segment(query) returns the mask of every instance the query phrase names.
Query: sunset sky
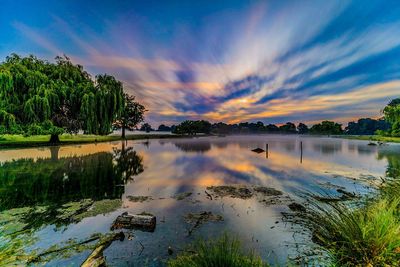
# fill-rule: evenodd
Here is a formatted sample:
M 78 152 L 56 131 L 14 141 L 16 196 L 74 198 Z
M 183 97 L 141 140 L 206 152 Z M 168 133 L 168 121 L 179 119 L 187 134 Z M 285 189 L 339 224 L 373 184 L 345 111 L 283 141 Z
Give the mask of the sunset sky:
M 235 123 L 241 121 L 262 121 L 266 123 L 305 122 L 310 124 L 325 119 L 346 123 L 360 117 L 378 117 L 382 108 L 391 98 L 400 97 L 400 3 L 396 1 L 222 1 L 153 1 L 149 0 L 137 1 L 7 1 L 1 1 L 0 18 L 0 62 L 11 53 L 24 55 L 33 54 L 52 61 L 55 56 L 65 54 L 74 62 L 82 65 L 92 74 L 108 73 L 115 76 L 124 83 L 125 90 L 135 95 L 149 109 L 146 118 L 154 127 L 161 123 L 171 124 L 187 119 L 202 119 Z

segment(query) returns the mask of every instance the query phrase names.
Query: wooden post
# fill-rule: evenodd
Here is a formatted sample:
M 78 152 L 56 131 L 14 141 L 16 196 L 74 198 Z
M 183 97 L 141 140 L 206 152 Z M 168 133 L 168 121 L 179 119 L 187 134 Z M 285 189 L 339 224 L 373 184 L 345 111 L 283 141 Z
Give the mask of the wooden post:
M 300 163 L 302 163 L 303 153 L 303 144 L 301 140 L 300 143 L 300 153 L 301 151 L 300 158 Z
M 268 158 L 268 156 L 269 148 L 268 143 L 266 143 L 266 158 Z

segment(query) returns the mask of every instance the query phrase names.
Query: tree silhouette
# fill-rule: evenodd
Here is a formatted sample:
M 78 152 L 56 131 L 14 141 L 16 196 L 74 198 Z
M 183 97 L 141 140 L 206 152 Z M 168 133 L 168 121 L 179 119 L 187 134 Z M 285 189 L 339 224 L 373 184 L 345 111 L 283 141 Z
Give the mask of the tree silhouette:
M 122 111 L 115 122 L 114 123 L 114 128 L 117 129 L 122 129 L 122 138 L 125 138 L 125 130 L 127 129 L 131 131 L 135 129 L 139 123 L 141 123 L 144 119 L 144 112 L 146 111 L 144 106 L 137 102 L 135 102 L 135 97 L 128 94 L 124 94 L 124 102 Z

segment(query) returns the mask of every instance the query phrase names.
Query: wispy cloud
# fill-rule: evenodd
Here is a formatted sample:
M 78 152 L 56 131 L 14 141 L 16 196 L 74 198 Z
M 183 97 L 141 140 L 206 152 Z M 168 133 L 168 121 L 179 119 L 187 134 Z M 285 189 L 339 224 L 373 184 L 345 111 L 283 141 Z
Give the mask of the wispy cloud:
M 268 122 L 284 122 L 290 120 L 314 121 L 327 118 L 342 121 L 360 116 L 377 116 L 383 104 L 400 93 L 400 66 L 395 59 L 400 57 L 400 16 L 394 16 L 396 9 L 389 4 L 374 2 L 361 9 L 358 2 L 345 1 L 299 3 L 291 2 L 286 4 L 261 1 L 240 10 L 223 10 L 210 14 L 192 24 L 186 21 L 163 25 L 155 18 L 143 16 L 131 10 L 115 15 L 113 20 L 105 18 L 99 25 L 71 22 L 55 16 L 50 17 L 58 32 L 49 32 L 16 21 L 13 25 L 26 38 L 26 42 L 32 42 L 48 51 L 50 57 L 64 53 L 68 54 L 74 61 L 85 66 L 93 73 L 109 72 L 124 82 L 126 90 L 136 95 L 147 107 L 149 121 L 156 123 L 179 121 L 186 118 L 204 118 L 214 121 L 236 122 L 250 120 L 262 120 Z

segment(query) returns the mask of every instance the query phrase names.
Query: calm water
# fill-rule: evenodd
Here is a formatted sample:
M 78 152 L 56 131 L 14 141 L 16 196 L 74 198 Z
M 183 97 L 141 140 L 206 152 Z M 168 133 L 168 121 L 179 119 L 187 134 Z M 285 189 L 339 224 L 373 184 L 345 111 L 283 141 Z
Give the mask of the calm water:
M 114 242 L 104 253 L 110 266 L 161 266 L 168 257 L 167 247 L 171 246 L 176 253 L 198 237 L 215 237 L 226 231 L 236 234 L 249 248 L 253 248 L 263 257 L 273 262 L 282 262 L 297 255 L 300 249 L 295 244 L 307 242 L 308 235 L 282 220 L 281 212 L 288 212 L 287 203 L 304 201 L 301 196 L 303 192 L 336 193 L 337 188 L 342 187 L 348 191 L 364 194 L 371 190 L 370 185 L 376 183 L 387 174 L 393 174 L 400 165 L 400 146 L 395 144 L 380 146 L 367 146 L 368 142 L 330 138 L 287 136 L 253 136 L 207 137 L 188 139 L 169 139 L 128 142 L 125 146 L 120 142 L 44 148 L 36 148 L 12 150 L 0 150 L 0 241 L 3 245 L 0 250 L 11 246 L 15 254 L 35 250 L 41 252 L 53 245 L 73 239 L 82 240 L 96 233 L 109 233 L 111 225 L 115 218 L 123 212 L 139 213 L 145 211 L 157 216 L 157 226 L 155 232 L 125 231 L 126 235 L 131 234 L 132 238 Z M 264 185 L 284 192 L 284 200 L 274 204 L 261 203 L 258 198 L 242 199 L 226 197 L 209 200 L 205 192 L 206 187 L 231 184 Z M 85 199 L 100 201 L 108 199 L 121 201 L 117 206 L 100 214 L 87 214 L 78 220 L 56 220 L 68 203 L 79 201 Z M 224 222 L 208 222 L 201 225 L 188 235 L 191 225 L 185 222 L 184 216 L 188 213 L 209 211 L 223 216 Z M 46 264 L 50 266 L 80 265 L 91 251 L 83 251 L 64 258 L 55 258 Z M 22 233 L 24 242 L 17 242 L 15 237 L 10 238 L 9 234 L 21 228 L 20 224 L 25 227 Z M 151 196 L 153 200 L 141 203 L 129 201 L 128 196 Z M 184 192 L 192 192 L 191 196 L 181 201 L 172 197 Z M 250 150 L 259 147 L 264 148 L 268 142 L 268 153 L 255 153 Z M 27 207 L 41 207 L 36 216 L 31 210 L 27 212 Z M 10 214 L 19 214 L 16 221 L 6 217 Z M 301 156 L 300 141 L 303 147 Z

